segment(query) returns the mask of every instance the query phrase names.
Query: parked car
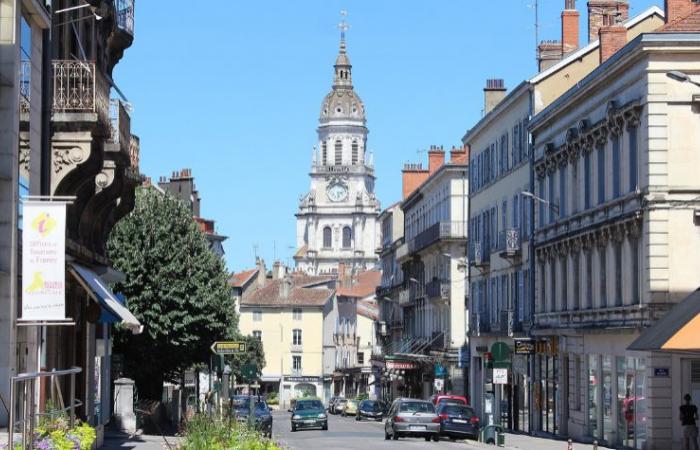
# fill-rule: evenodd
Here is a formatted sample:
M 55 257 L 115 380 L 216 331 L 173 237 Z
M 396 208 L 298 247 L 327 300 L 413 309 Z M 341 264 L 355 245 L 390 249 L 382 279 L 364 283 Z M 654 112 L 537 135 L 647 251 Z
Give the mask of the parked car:
M 353 399 L 351 399 L 346 401 L 345 406 L 342 411 L 342 416 L 345 417 L 353 415 L 356 415 L 358 410 L 358 401 Z
M 384 415 L 384 408 L 380 401 L 373 400 L 364 400 L 359 404 L 356 416 L 356 420 L 360 422 L 363 418 L 377 420 L 381 421 Z
M 334 414 L 342 414 L 344 410 L 348 400 L 344 398 L 339 398 L 336 402 L 334 406 Z
M 449 403 L 456 404 L 469 405 L 468 399 L 466 397 L 462 396 L 447 394 L 441 394 L 439 395 L 435 395 L 431 397 L 431 401 L 436 408 L 442 403 Z
M 328 412 L 332 414 L 334 413 L 333 408 L 334 410 L 334 405 L 337 400 L 341 398 L 340 396 L 335 396 L 331 397 L 328 403 Z
M 467 437 L 474 440 L 478 440 L 480 425 L 480 421 L 473 408 L 463 405 L 443 402 L 437 409 L 437 413 L 440 419 L 440 434 L 453 440 L 457 438 L 461 439 Z
M 320 427 L 323 431 L 328 430 L 328 417 L 325 409 L 320 399 L 300 399 L 295 402 L 294 408 L 289 410 L 292 414 L 291 419 L 291 431 L 294 432 L 301 428 L 309 428 Z
M 440 419 L 435 412 L 435 408 L 431 402 L 424 400 L 405 398 L 401 398 L 394 401 L 389 411 L 387 419 L 385 423 L 385 440 L 392 439 L 397 441 L 400 437 L 411 436 L 424 437 L 426 441 L 430 441 L 431 437 L 435 441 L 439 441 Z
M 265 401 L 254 399 L 254 411 L 255 429 L 268 437 L 272 437 L 273 416 L 272 418 L 271 410 Z M 250 412 L 250 397 L 246 396 L 234 396 L 232 399 L 232 413 L 238 423 L 248 423 Z

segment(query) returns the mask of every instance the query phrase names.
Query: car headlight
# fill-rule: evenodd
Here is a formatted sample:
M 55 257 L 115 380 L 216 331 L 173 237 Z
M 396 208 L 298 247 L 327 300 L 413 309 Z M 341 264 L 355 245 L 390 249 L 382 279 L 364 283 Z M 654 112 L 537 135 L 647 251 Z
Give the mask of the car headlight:
M 296 420 L 301 419 L 301 416 L 299 415 L 294 415 L 293 414 L 292 419 Z
M 323 419 L 325 419 L 327 417 L 326 414 L 322 413 L 318 415 L 318 418 Z

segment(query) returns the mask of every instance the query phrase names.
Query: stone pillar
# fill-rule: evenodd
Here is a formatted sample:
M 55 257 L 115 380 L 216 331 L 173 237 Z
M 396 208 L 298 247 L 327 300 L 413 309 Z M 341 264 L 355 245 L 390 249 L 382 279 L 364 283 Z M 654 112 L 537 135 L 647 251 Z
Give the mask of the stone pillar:
M 129 433 L 136 433 L 136 416 L 134 410 L 134 381 L 126 378 L 121 378 L 114 381 L 114 424 L 117 429 Z

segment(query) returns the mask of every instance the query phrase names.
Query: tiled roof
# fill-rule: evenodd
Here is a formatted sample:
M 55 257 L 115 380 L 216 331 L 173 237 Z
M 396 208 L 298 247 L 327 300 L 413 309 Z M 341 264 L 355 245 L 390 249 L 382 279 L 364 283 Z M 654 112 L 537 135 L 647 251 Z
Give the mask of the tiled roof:
M 360 298 L 372 295 L 375 291 L 381 280 L 381 272 L 377 270 L 372 270 L 368 271 L 365 271 L 351 277 L 346 280 L 343 280 L 337 290 L 337 294 L 340 296 L 351 297 L 356 297 Z
M 333 295 L 334 291 L 325 287 L 304 287 L 310 285 L 322 283 L 324 278 L 327 281 L 332 278 L 325 277 L 291 276 L 292 284 L 289 294 L 286 298 L 281 297 L 280 290 L 283 280 L 279 279 L 273 280 L 268 280 L 266 285 L 252 293 L 249 297 L 241 300 L 241 306 L 323 306 Z
M 379 319 L 379 314 L 377 305 L 375 301 L 366 300 L 362 300 L 357 303 L 357 314 L 361 315 L 375 321 Z
M 253 269 L 245 271 L 238 273 L 232 274 L 229 279 L 229 285 L 233 287 L 241 287 L 245 285 L 250 279 L 253 275 L 257 273 L 258 269 Z
M 700 7 L 696 6 L 691 13 L 683 17 L 681 17 L 661 27 L 658 31 L 663 32 L 700 32 Z

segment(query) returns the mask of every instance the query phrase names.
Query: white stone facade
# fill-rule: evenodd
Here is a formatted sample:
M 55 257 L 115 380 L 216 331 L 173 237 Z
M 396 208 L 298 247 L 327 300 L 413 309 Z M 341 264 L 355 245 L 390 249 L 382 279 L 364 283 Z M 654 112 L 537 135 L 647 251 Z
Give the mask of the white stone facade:
M 340 263 L 359 271 L 373 268 L 377 260 L 375 251 L 379 243 L 379 231 L 377 219 L 381 207 L 374 193 L 375 178 L 372 157 L 366 148 L 368 130 L 366 124 L 364 105 L 353 89 L 350 63 L 345 50 L 345 42 L 342 38 L 339 54 L 336 61 L 333 89 L 324 99 L 321 107 L 318 131 L 318 144 L 312 155 L 311 184 L 309 192 L 301 198 L 297 215 L 297 250 L 295 261 L 298 269 L 311 274 L 336 272 Z

